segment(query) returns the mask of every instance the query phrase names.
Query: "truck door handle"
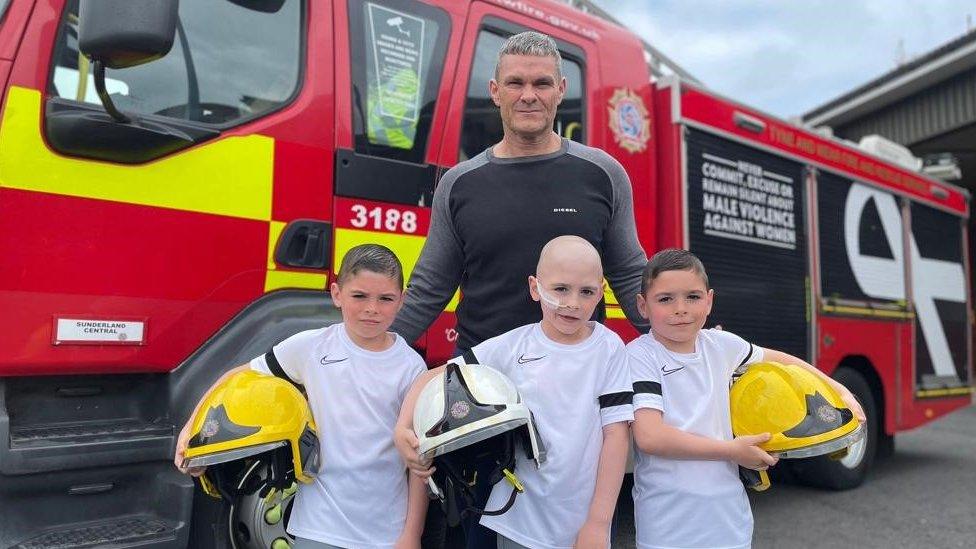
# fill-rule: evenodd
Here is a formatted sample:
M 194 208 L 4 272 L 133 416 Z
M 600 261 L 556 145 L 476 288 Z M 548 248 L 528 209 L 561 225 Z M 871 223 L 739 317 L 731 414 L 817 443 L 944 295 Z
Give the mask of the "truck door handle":
M 287 266 L 311 269 L 327 269 L 329 265 L 329 254 L 331 247 L 332 224 L 327 222 L 307 219 L 300 219 L 289 222 L 278 241 L 275 252 L 275 261 L 279 264 Z

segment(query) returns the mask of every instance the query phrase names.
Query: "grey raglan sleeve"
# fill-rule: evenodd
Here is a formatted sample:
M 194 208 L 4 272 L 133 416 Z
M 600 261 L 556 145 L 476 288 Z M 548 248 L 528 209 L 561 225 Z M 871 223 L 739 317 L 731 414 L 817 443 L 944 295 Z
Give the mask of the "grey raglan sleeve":
M 604 240 L 604 273 L 627 318 L 641 334 L 649 330 L 649 323 L 640 316 L 637 308 L 636 297 L 639 292 L 642 273 L 647 261 L 647 257 L 638 240 L 634 214 L 633 195 L 630 179 L 621 164 L 608 154 L 601 151 L 600 157 L 597 161 L 610 177 L 613 194 L 613 207 L 611 219 Z
M 404 306 L 399 312 L 391 328 L 408 342 L 415 342 L 442 311 L 459 286 L 463 270 L 463 257 L 461 244 L 455 231 L 449 205 L 451 188 L 459 175 L 465 171 L 460 165 L 445 173 L 435 190 L 433 198 L 431 224 L 420 257 L 409 278 Z

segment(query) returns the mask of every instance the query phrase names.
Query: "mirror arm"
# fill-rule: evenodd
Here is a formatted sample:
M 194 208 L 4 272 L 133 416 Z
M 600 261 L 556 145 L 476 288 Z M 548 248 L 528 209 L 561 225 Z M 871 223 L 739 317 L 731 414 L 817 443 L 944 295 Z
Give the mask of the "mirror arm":
M 105 83 L 105 70 L 102 61 L 95 59 L 92 64 L 95 88 L 103 106 L 108 114 L 119 123 L 130 123 L 131 119 L 118 110 L 115 106 L 106 90 Z

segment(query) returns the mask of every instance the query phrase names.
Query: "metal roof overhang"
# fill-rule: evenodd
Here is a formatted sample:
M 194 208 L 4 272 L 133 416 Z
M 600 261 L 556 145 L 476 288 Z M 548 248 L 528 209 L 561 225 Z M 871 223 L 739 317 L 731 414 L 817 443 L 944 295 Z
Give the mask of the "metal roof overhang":
M 971 39 L 963 45 L 901 74 L 888 79 L 884 76 L 862 87 L 859 93 L 855 92 L 811 111 L 803 116 L 804 123 L 811 126 L 829 125 L 836 126 L 878 109 L 917 92 L 976 65 L 976 40 Z

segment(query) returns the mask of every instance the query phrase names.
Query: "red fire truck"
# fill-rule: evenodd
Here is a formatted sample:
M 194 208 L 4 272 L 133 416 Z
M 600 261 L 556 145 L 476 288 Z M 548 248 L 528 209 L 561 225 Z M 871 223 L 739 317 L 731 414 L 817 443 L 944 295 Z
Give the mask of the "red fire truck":
M 269 547 L 283 535 L 284 508 L 267 508 L 256 494 L 231 506 L 214 505 L 171 465 L 175 436 L 201 392 L 229 367 L 242 363 L 293 333 L 339 320 L 326 289 L 343 252 L 362 242 L 378 242 L 395 249 L 409 270 L 417 259 L 429 224 L 432 192 L 442 171 L 495 143 L 501 136 L 500 119 L 486 92 L 498 49 L 509 34 L 533 28 L 557 39 L 569 88 L 555 125 L 560 135 L 606 150 L 626 168 L 632 182 L 639 239 L 648 253 L 669 246 L 689 247 L 703 258 L 717 292 L 712 321 L 761 345 L 803 356 L 849 386 L 864 403 L 869 421 L 866 440 L 841 461 L 810 460 L 793 467 L 802 480 L 838 489 L 860 484 L 876 453 L 892 450 L 892 436 L 972 403 L 967 192 L 672 78 L 652 78 L 640 39 L 620 27 L 558 2 L 519 0 L 214 0 L 182 3 L 101 1 L 79 7 L 77 0 L 0 0 L 0 510 L 0 547 L 187 546 Z M 454 339 L 452 304 L 417 344 L 432 364 L 446 358 Z M 173 44 L 155 52 L 128 48 L 138 25 L 168 29 Z M 628 339 L 634 336 L 612 294 L 606 295 L 607 323 Z M 98 52 L 79 52 L 79 32 L 86 25 L 100 32 Z M 246 489 L 261 471 L 246 470 L 240 481 Z

